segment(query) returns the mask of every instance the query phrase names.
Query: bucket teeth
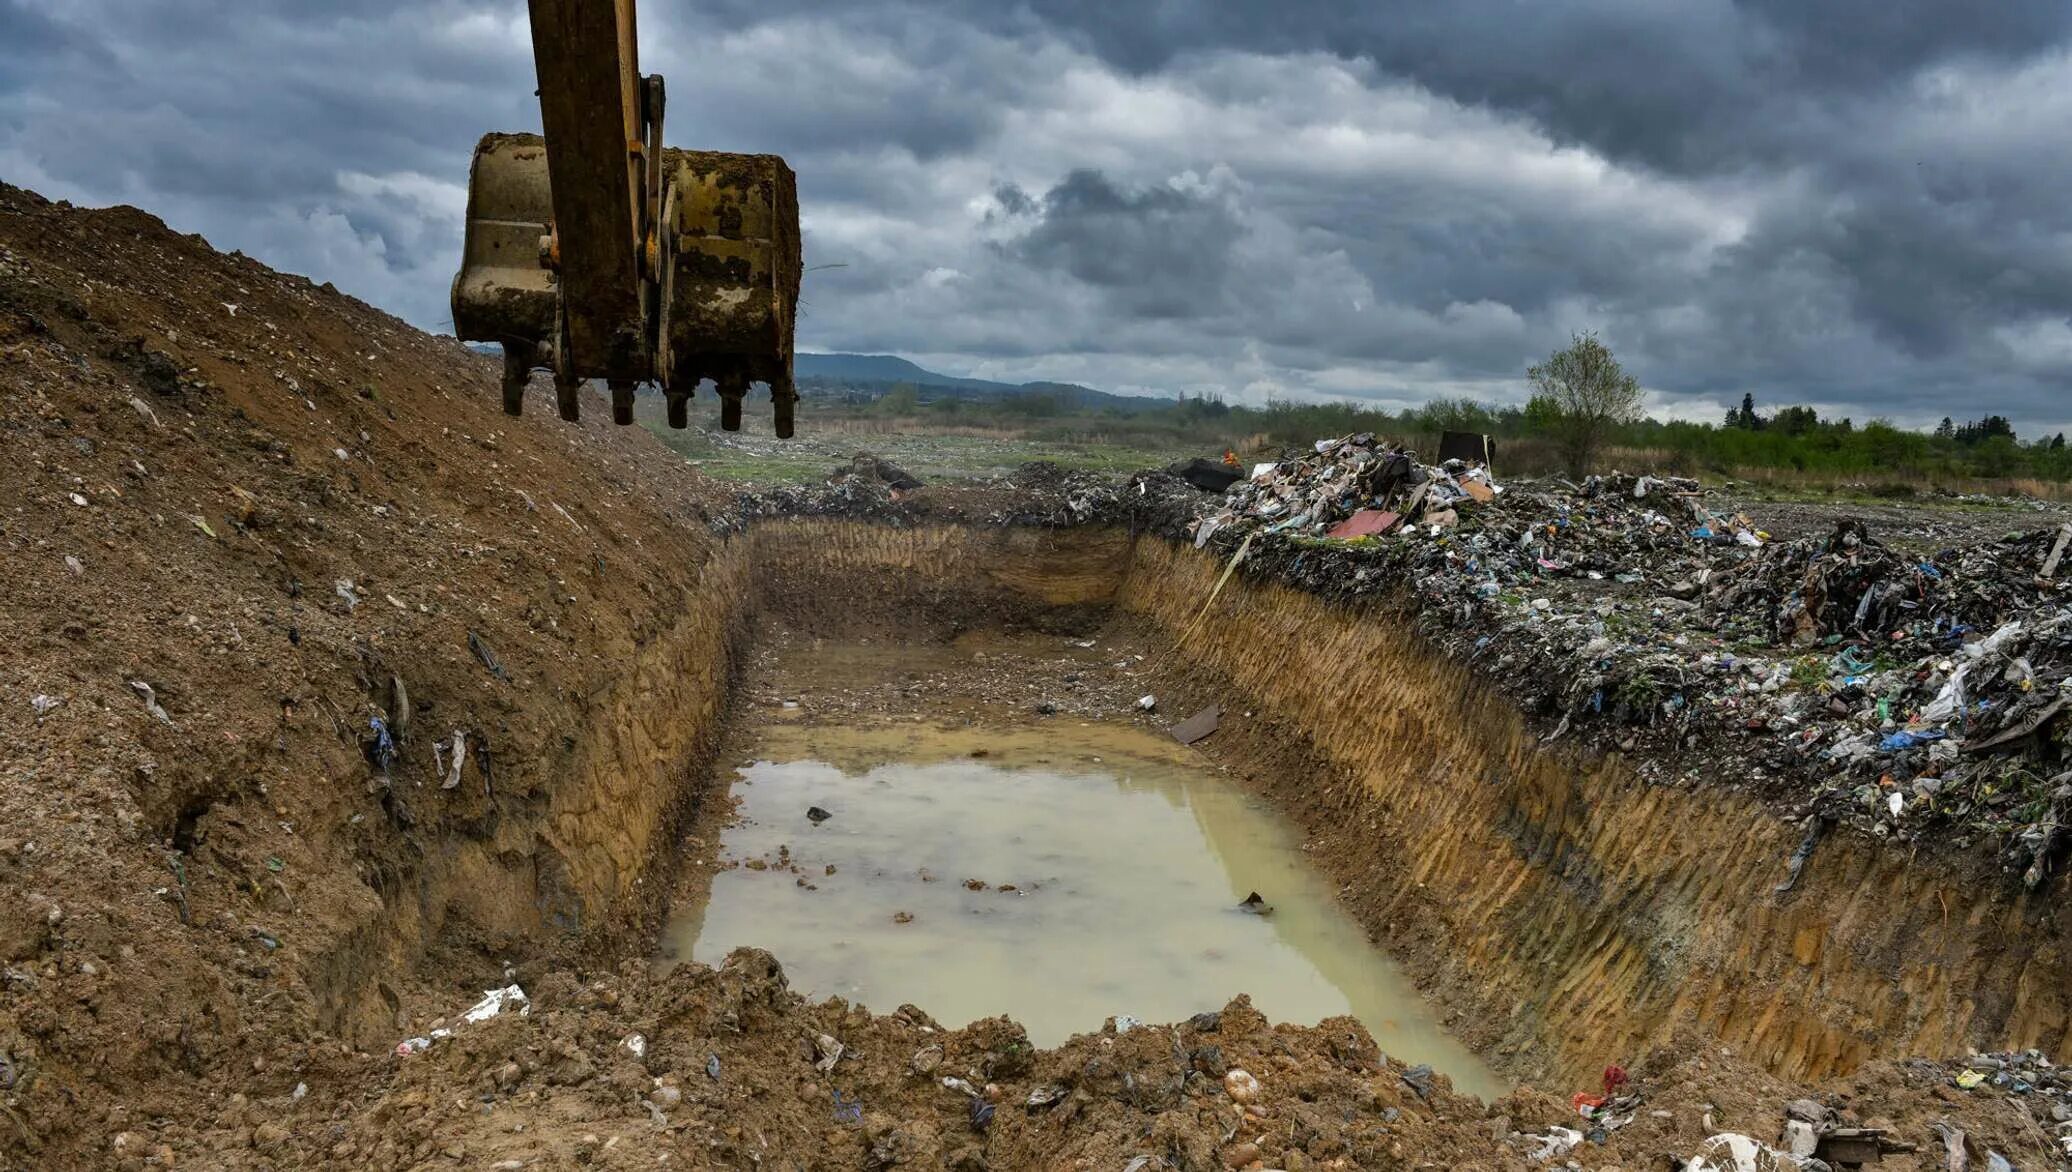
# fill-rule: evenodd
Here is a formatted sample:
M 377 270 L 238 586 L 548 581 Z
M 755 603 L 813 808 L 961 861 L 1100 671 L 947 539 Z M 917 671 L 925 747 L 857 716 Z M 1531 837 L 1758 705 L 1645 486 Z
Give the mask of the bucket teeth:
M 634 422 L 635 384 L 629 380 L 613 380 L 609 383 L 612 399 L 613 422 L 618 425 L 629 425 Z
M 583 416 L 583 403 L 582 399 L 583 383 L 581 379 L 571 378 L 558 369 L 554 374 L 554 401 L 561 409 L 561 418 L 571 423 L 581 423 Z
M 788 378 L 771 382 L 771 388 L 776 436 L 781 439 L 792 438 L 794 431 L 794 408 L 798 397 L 795 387 Z
M 502 387 L 504 413 L 511 416 L 521 416 L 523 412 L 523 396 L 530 377 L 532 344 L 508 340 L 504 343 Z
M 735 371 L 724 375 L 715 383 L 722 402 L 721 426 L 724 431 L 735 432 L 741 430 L 742 416 L 742 404 L 748 390 L 749 380 L 746 373 Z

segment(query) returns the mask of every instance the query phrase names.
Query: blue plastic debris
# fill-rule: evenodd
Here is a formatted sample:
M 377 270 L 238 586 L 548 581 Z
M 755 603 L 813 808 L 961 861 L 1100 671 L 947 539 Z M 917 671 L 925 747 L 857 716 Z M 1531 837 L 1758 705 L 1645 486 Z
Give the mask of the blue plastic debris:
M 861 1123 L 863 1115 L 863 1109 L 860 1095 L 854 1099 L 846 1101 L 839 1090 L 834 1090 L 832 1094 L 835 1108 L 834 1117 L 838 1122 Z
M 384 718 L 377 716 L 370 719 L 370 728 L 375 735 L 375 739 L 371 752 L 374 763 L 385 773 L 390 770 L 397 756 L 397 752 L 393 737 Z
M 1925 730 L 1900 730 L 1885 737 L 1880 746 L 1887 751 L 1896 751 L 1943 739 L 1948 735 L 1942 729 L 1927 729 Z

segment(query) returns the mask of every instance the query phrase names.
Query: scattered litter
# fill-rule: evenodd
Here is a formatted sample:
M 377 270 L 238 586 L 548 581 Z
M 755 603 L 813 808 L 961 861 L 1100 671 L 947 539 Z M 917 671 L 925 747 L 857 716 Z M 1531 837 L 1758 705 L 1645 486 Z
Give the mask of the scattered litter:
M 1536 1162 L 1545 1162 L 1561 1158 L 1580 1144 L 1585 1139 L 1581 1131 L 1559 1126 L 1550 1126 L 1546 1135 L 1527 1135 L 1528 1139 L 1535 1141 L 1540 1145 L 1527 1157 Z
M 35 714 L 39 719 L 60 707 L 66 702 L 64 697 L 47 694 L 37 694 L 31 698 L 31 704 Z
M 1708 1138 L 1701 1147 L 1699 1154 L 1686 1164 L 1684 1172 L 1778 1172 L 1805 1167 L 1808 1161 L 1776 1150 L 1745 1135 L 1734 1133 L 1721 1133 Z
M 1136 707 L 1147 712 L 1155 710 L 1156 702 L 1155 696 L 1147 694 L 1140 697 L 1136 702 Z
M 467 633 L 467 640 L 470 650 L 492 675 L 505 682 L 509 682 L 509 677 L 501 663 L 486 642 L 475 631 L 471 630 Z
M 530 1015 L 529 999 L 521 987 L 514 983 L 500 988 L 485 991 L 484 997 L 462 1015 L 464 1021 L 475 1023 L 497 1016 L 507 1007 L 516 1006 L 519 1014 Z
M 1142 1026 L 1142 1021 L 1134 1016 L 1126 1015 L 1115 1015 L 1113 1020 L 1116 1034 L 1122 1035 Z
M 170 726 L 175 723 L 167 711 L 158 701 L 153 687 L 147 682 L 140 680 L 133 680 L 128 684 L 139 697 L 147 712 L 162 723 Z
M 366 754 L 370 763 L 385 774 L 390 772 L 398 754 L 392 734 L 384 718 L 377 716 L 369 719 L 369 726 L 372 736 L 365 744 Z
M 345 604 L 349 614 L 355 610 L 360 600 L 353 582 L 349 579 L 339 579 L 334 582 L 334 592 Z
M 621 1039 L 620 1046 L 638 1058 L 644 1058 L 647 1047 L 647 1039 L 641 1033 L 631 1033 Z
M 1400 1077 L 1421 1098 L 1428 1099 L 1435 1089 L 1433 1068 L 1427 1064 L 1419 1064 L 1404 1071 Z
M 717 1081 L 721 1078 L 722 1066 L 720 1057 L 716 1054 L 710 1054 L 704 1069 L 709 1079 Z
M 461 1021 L 472 1024 L 498 1016 L 507 1008 L 514 1007 L 519 1015 L 524 1016 L 530 1013 L 529 999 L 520 986 L 514 984 L 485 991 L 483 998 L 461 1015 Z M 427 1035 L 408 1038 L 398 1043 L 394 1050 L 395 1056 L 406 1057 L 428 1050 L 435 1042 L 453 1036 L 453 1029 L 442 1027 L 429 1031 Z
M 453 790 L 461 784 L 463 767 L 467 756 L 467 735 L 464 730 L 456 729 L 451 733 L 450 756 L 446 764 L 440 765 L 445 777 L 441 784 L 441 790 Z M 437 747 L 435 742 L 435 762 Z
M 1348 518 L 1330 527 L 1324 535 L 1335 540 L 1353 540 L 1384 535 L 1396 526 L 1401 517 L 1398 512 L 1370 508 L 1357 510 Z
M 814 1040 L 816 1056 L 815 1069 L 824 1074 L 831 1073 L 846 1051 L 846 1047 L 830 1035 L 820 1034 Z
M 1191 745 L 1206 738 L 1223 724 L 1223 705 L 1212 704 L 1173 726 L 1173 739 L 1184 745 Z

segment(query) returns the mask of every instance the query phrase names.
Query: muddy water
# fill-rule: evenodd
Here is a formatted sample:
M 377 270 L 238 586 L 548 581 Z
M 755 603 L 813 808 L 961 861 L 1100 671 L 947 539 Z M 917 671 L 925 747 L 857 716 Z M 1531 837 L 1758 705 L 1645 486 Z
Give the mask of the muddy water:
M 1058 722 L 1033 728 L 979 729 L 884 721 L 868 728 L 776 723 L 759 734 L 733 783 L 740 818 L 724 835 L 720 857 L 736 865 L 713 876 L 708 900 L 678 907 L 663 937 L 664 958 L 715 962 L 742 944 L 767 948 L 781 959 L 795 988 L 815 996 L 839 995 L 882 1011 L 911 1001 L 948 1025 L 1005 1013 L 1024 1025 L 1037 1045 L 1052 1045 L 1118 1014 L 1160 1023 L 1219 1008 L 1241 991 L 1273 1019 L 1307 1024 L 1349 1012 L 1366 1024 L 1386 1053 L 1448 1072 L 1460 1089 L 1488 1096 L 1507 1088 L 1479 1059 L 1443 1032 L 1410 983 L 1335 903 L 1326 882 L 1308 866 L 1294 831 L 1263 804 L 1203 768 L 1198 757 L 1156 733 L 1131 726 Z M 1273 909 L 1262 917 L 1238 909 L 1239 901 L 1256 890 Z M 816 805 L 834 816 L 817 825 L 805 812 Z

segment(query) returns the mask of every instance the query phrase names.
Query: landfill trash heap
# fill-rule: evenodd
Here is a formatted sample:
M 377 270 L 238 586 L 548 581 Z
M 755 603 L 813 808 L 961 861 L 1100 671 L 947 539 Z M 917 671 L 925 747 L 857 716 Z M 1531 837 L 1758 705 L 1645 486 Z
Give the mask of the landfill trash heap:
M 1654 783 L 1748 785 L 1804 820 L 1807 833 L 1793 872 L 1824 831 L 1841 823 L 1899 843 L 1927 838 L 1994 850 L 2027 887 L 2040 886 L 2072 845 L 2072 775 L 2059 748 L 2072 723 L 2059 721 L 2072 694 L 2072 613 L 2056 575 L 2072 526 L 2028 532 L 1920 558 L 1884 546 L 1855 520 L 1820 538 L 1775 541 L 1745 515 L 1716 512 L 1697 480 L 1613 474 L 1570 483 L 1500 485 L 1484 466 L 1421 464 L 1414 453 L 1365 434 L 1320 441 L 1281 460 L 1256 465 L 1220 498 L 1197 495 L 1196 517 L 1169 531 L 1260 576 L 1336 597 L 1394 602 L 1419 630 L 1513 695 L 1552 743 L 1567 738 L 1633 754 L 1634 768 Z M 1145 475 L 1123 494 L 1149 497 Z

